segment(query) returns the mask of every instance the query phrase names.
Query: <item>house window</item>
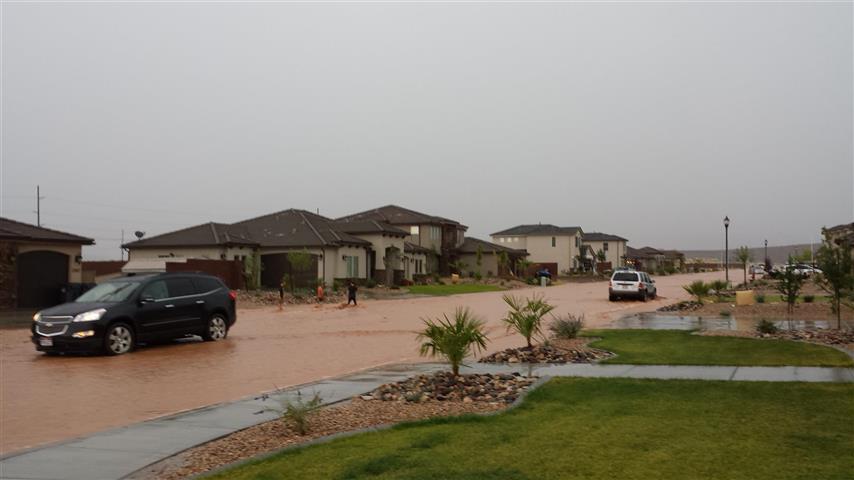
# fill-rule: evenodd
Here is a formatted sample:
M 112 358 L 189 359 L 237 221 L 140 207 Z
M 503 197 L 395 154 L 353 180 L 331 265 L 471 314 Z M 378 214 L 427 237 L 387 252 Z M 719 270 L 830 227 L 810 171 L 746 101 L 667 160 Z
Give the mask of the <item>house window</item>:
M 552 247 L 556 247 L 556 237 L 551 237 L 551 245 Z
M 519 238 L 518 237 L 514 237 L 513 240 L 513 241 L 517 243 L 519 242 Z
M 354 256 L 346 256 L 345 259 L 346 263 L 347 275 L 348 278 L 359 278 L 359 261 L 358 257 Z
M 419 235 L 420 229 L 419 231 L 419 226 L 411 226 L 410 229 L 410 234 L 413 235 Z
M 609 245 L 608 242 L 604 242 L 603 245 L 603 249 L 606 253 L 609 249 Z
M 415 262 L 415 273 L 418 274 L 422 274 L 423 272 L 423 260 L 416 259 Z
M 575 246 L 578 247 L 579 245 L 579 238 L 577 235 L 575 238 Z
M 499 239 L 500 243 L 505 243 L 505 239 L 504 237 L 500 237 Z

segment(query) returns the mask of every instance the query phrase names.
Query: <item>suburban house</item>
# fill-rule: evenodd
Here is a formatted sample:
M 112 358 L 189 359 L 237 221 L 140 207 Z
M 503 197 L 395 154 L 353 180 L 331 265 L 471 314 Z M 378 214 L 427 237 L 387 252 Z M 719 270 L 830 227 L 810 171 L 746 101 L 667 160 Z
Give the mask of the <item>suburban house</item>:
M 525 250 L 520 250 L 470 237 L 466 237 L 458 250 L 458 263 L 463 265 L 462 274 L 479 274 L 485 277 L 499 275 L 515 274 L 518 260 L 525 258 L 528 254 Z
M 82 283 L 82 245 L 94 245 L 93 239 L 0 217 L 0 308 L 35 308 L 49 306 L 64 302 L 69 291 Z
M 344 224 L 358 222 L 372 221 L 379 222 L 393 226 L 405 231 L 407 235 L 404 241 L 414 246 L 421 247 L 422 251 L 427 257 L 426 273 L 438 272 L 443 275 L 449 274 L 451 263 L 457 260 L 458 250 L 463 243 L 467 227 L 457 221 L 437 216 L 426 214 L 394 205 L 389 205 L 341 217 L 335 221 Z
M 612 270 L 625 265 L 625 259 L 628 240 L 619 236 L 605 233 L 595 232 L 583 233 L 583 245 L 590 247 L 594 260 L 594 265 L 598 266 L 597 271 Z M 604 260 L 599 258 L 601 251 L 604 256 Z
M 683 253 L 675 250 L 661 250 L 650 247 L 644 247 L 637 249 L 631 247 L 627 247 L 626 254 L 626 264 L 634 268 L 648 272 L 657 272 L 661 270 L 682 270 L 685 264 L 685 257 Z
M 208 223 L 131 242 L 123 245 L 129 252 L 129 260 L 123 270 L 148 269 L 165 270 L 165 263 L 189 259 L 236 260 L 252 265 L 257 255 L 260 268 L 260 285 L 275 289 L 285 276 L 294 274 L 302 285 L 312 283 L 319 278 L 329 286 L 336 279 L 373 279 L 386 284 L 399 283 L 403 278 L 411 279 L 426 262 L 426 252 L 406 248 L 405 242 L 408 232 L 385 223 L 371 220 L 339 222 L 305 210 L 290 209 L 230 224 Z M 288 253 L 303 252 L 310 255 L 310 265 L 298 273 L 288 258 Z
M 560 227 L 548 224 L 535 224 L 531 225 L 521 225 L 491 234 L 493 243 L 506 246 L 514 249 L 528 251 L 528 260 L 540 268 L 548 268 L 552 274 L 563 274 L 582 268 L 583 264 L 579 261 L 583 250 L 583 230 L 579 227 Z

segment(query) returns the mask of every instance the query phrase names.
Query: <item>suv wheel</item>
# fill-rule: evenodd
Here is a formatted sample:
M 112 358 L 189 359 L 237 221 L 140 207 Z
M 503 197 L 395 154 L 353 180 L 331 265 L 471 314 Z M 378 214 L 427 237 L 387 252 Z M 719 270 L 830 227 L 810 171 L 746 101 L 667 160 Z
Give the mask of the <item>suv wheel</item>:
M 108 326 L 104 339 L 105 352 L 109 355 L 121 355 L 129 352 L 133 349 L 134 343 L 134 335 L 132 330 L 126 323 L 116 323 Z
M 642 293 L 641 299 L 643 302 L 647 302 L 648 298 L 648 294 L 647 290 L 644 290 Z
M 203 339 L 206 341 L 218 341 L 226 338 L 228 331 L 227 323 L 225 318 L 222 314 L 214 313 L 208 321 L 206 329 L 203 335 Z

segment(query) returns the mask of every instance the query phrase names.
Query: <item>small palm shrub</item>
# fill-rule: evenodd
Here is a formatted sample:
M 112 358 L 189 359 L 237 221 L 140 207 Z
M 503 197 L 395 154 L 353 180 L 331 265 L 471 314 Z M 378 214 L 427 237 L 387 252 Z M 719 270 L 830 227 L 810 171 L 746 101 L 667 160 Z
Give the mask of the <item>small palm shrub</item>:
M 509 295 L 504 295 L 503 299 L 510 308 L 506 317 L 502 319 L 506 325 L 508 331 L 515 331 L 521 335 L 526 339 L 527 347 L 532 347 L 531 338 L 535 335 L 542 335 L 541 329 L 543 317 L 552 311 L 555 307 L 546 302 L 542 296 L 536 296 L 524 299 Z
M 420 352 L 421 356 L 443 357 L 450 363 L 454 376 L 459 375 L 459 368 L 466 356 L 470 355 L 475 348 L 478 352 L 485 348 L 488 340 L 483 330 L 485 325 L 469 308 L 457 307 L 452 319 L 445 315 L 434 320 L 428 319 L 422 319 L 426 328 L 416 336 L 421 341 Z
M 776 325 L 772 322 L 766 319 L 763 319 L 757 324 L 756 329 L 760 334 L 772 334 L 777 333 L 778 329 Z
M 813 303 L 815 299 L 815 296 L 811 294 L 809 294 L 803 296 L 803 302 L 806 303 Z
M 703 298 L 709 295 L 710 289 L 710 285 L 706 283 L 701 280 L 696 280 L 690 284 L 682 287 L 685 291 L 696 298 L 697 303 L 703 304 Z
M 583 328 L 584 322 L 584 315 L 578 315 L 568 314 L 564 316 L 555 316 L 549 328 L 555 338 L 566 339 L 572 339 L 577 337 L 579 333 Z
M 721 302 L 725 292 L 728 289 L 729 285 L 726 281 L 722 280 L 714 280 L 708 284 L 711 291 L 713 291 L 715 295 L 718 302 Z

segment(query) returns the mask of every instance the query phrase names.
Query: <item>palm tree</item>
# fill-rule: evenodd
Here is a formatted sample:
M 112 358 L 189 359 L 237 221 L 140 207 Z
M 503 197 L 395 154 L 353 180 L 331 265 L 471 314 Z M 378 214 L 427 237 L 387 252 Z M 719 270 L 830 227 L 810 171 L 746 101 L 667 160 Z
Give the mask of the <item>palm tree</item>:
M 528 276 L 528 270 L 533 263 L 523 258 L 519 258 L 516 263 L 517 269 L 517 276 L 524 279 Z
M 436 320 L 422 319 L 426 328 L 418 334 L 417 339 L 422 342 L 420 346 L 420 352 L 421 356 L 443 357 L 450 363 L 454 376 L 459 375 L 459 368 L 466 356 L 470 355 L 473 349 L 480 351 L 486 347 L 487 338 L 483 330 L 485 323 L 480 319 L 467 307 L 457 307 L 452 320 L 445 314 Z
M 718 302 L 722 301 L 723 293 L 725 291 L 729 288 L 729 284 L 723 280 L 715 280 L 710 282 L 708 286 L 709 286 L 710 290 L 714 292 Z
M 518 333 L 525 337 L 528 349 L 532 347 L 531 338 L 536 334 L 542 334 L 541 326 L 543 317 L 552 311 L 555 307 L 546 302 L 541 296 L 535 296 L 531 298 L 523 299 L 510 295 L 504 295 L 503 299 L 511 309 L 503 320 L 507 326 L 508 331 L 514 330 Z
M 701 280 L 696 280 L 690 284 L 682 287 L 684 290 L 697 299 L 697 303 L 702 304 L 703 302 L 703 298 L 709 294 L 710 290 L 710 285 L 706 283 Z
M 750 261 L 752 261 L 752 254 L 747 246 L 740 246 L 736 251 L 736 257 L 738 262 L 742 264 L 744 272 L 744 284 L 747 285 L 747 266 Z

